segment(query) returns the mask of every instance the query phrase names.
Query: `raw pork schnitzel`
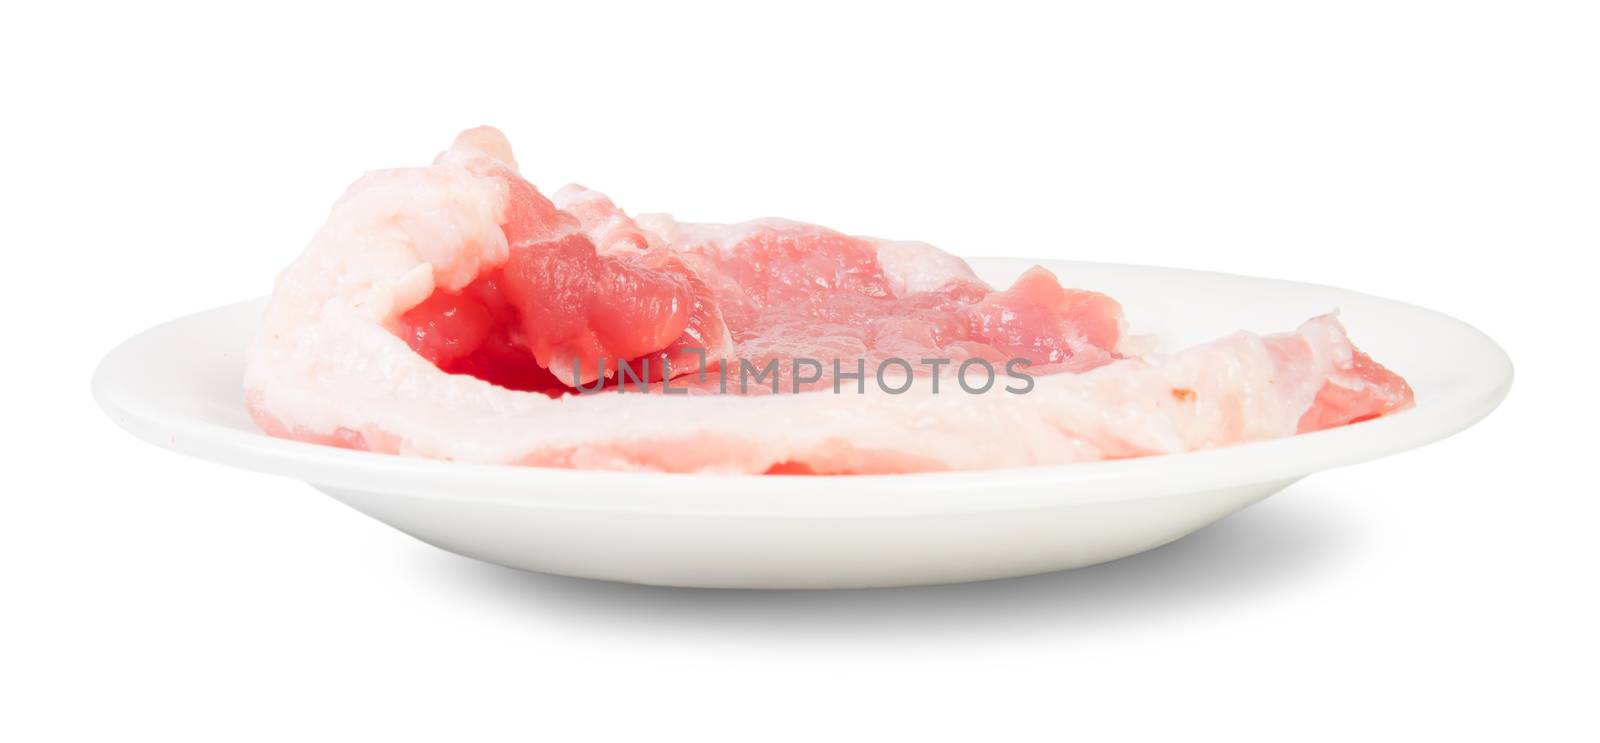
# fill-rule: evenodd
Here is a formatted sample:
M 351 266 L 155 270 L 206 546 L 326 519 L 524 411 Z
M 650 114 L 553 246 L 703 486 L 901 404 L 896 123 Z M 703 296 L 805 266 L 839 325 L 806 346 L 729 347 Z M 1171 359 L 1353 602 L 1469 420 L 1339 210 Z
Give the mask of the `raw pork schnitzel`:
M 848 474 L 1041 465 L 1187 451 L 1347 425 L 1407 408 L 1414 400 L 1406 382 L 1355 348 L 1333 316 L 1314 318 L 1292 332 L 1266 336 L 1239 333 L 1159 359 L 1140 357 L 1115 299 L 1062 284 L 1038 266 L 1001 291 L 980 280 L 962 260 L 923 243 L 854 237 L 809 224 L 770 219 L 730 225 L 680 223 L 660 214 L 632 218 L 601 193 L 571 185 L 547 197 L 521 176 L 505 136 L 488 127 L 466 131 L 429 167 L 371 172 L 351 187 L 302 256 L 280 275 L 262 328 L 249 347 L 244 390 L 251 416 L 272 435 L 368 450 L 475 462 L 686 472 Z

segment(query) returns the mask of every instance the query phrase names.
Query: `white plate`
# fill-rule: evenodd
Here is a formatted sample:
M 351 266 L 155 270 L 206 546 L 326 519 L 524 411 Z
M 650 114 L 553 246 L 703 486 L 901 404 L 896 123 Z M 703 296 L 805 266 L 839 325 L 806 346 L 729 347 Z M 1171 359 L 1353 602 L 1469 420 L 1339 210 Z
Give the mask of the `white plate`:
M 1167 349 L 1201 342 L 1240 329 L 1286 331 L 1311 316 L 1339 308 L 1356 344 L 1411 381 L 1418 400 L 1414 410 L 1338 429 L 1196 453 L 1054 467 L 911 475 L 832 477 L 778 476 L 748 477 L 581 471 L 454 463 L 343 450 L 267 437 L 253 426 L 242 405 L 242 350 L 264 307 L 261 299 L 218 308 L 160 325 L 121 344 L 104 359 L 94 375 L 94 394 L 111 418 L 137 436 L 165 448 L 243 468 L 298 478 L 426 543 L 475 558 L 539 572 L 640 583 L 705 587 L 810 588 L 889 586 L 984 580 L 1080 567 L 1139 553 L 1182 537 L 1317 471 L 1376 458 L 1441 439 L 1482 419 L 1505 397 L 1512 379 L 1511 361 L 1491 339 L 1461 321 L 1418 307 L 1330 287 L 1186 270 L 1074 262 L 976 259 L 972 267 L 994 284 L 1005 284 L 1035 262 L 1051 268 L 1065 284 L 1105 291 L 1123 302 L 1135 332 L 1156 332 Z

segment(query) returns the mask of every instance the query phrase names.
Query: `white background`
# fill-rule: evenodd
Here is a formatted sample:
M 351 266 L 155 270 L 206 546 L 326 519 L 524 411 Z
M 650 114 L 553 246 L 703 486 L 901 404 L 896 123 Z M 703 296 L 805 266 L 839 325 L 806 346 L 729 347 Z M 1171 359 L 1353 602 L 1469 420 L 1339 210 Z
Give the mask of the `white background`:
M 1240 739 L 1596 739 L 1597 534 L 1594 253 L 1600 248 L 1600 28 L 1593 3 L 1368 2 L 903 6 L 594 7 L 538 5 L 334 8 L 33 4 L 1 10 L 5 455 L 0 737 L 7 740 L 843 740 L 1189 737 L 1204 732 Z M 182 458 L 138 442 L 100 415 L 87 392 L 93 363 L 121 338 L 180 314 L 265 293 L 347 184 L 367 168 L 426 163 L 460 128 L 490 122 L 511 134 L 526 175 L 548 189 L 576 180 L 611 193 L 623 207 L 712 222 L 778 214 L 865 234 L 924 239 L 959 253 L 1028 255 L 1193 267 L 1328 283 L 1417 303 L 1461 317 L 1501 341 L 1518 365 L 1518 383 L 1502 409 L 1474 429 L 1422 450 L 1315 477 L 1200 534 L 1149 554 L 1077 572 L 961 587 L 804 594 L 656 590 L 525 574 L 469 561 L 420 544 L 297 483 Z

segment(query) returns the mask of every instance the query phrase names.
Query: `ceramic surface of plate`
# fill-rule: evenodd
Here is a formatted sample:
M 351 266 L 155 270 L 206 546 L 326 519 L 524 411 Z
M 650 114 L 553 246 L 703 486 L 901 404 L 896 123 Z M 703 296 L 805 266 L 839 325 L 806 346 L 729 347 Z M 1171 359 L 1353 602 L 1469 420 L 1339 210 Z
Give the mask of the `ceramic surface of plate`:
M 111 351 L 94 374 L 94 394 L 111 418 L 143 440 L 193 456 L 306 481 L 346 503 L 426 542 L 471 557 L 535 571 L 591 578 L 665 585 L 764 588 L 828 588 L 928 584 L 1000 578 L 1078 567 L 1128 556 L 1175 540 L 1320 470 L 1377 458 L 1444 438 L 1482 419 L 1505 397 L 1512 379 L 1511 361 L 1491 339 L 1458 320 L 1423 308 L 1331 287 L 1177 269 L 1056 261 L 973 259 L 974 270 L 994 285 L 1005 285 L 1035 262 L 1053 270 L 1065 285 L 1104 291 L 1123 302 L 1133 332 L 1156 334 L 1163 350 L 1173 350 L 1241 330 L 1270 331 L 1293 327 L 1306 318 L 1337 308 L 1357 345 L 1406 378 L 1416 391 L 1416 408 L 1384 418 L 1293 437 L 1184 454 L 1048 467 L 903 475 L 826 477 L 693 475 L 571 470 L 457 463 L 352 451 L 273 438 L 258 431 L 244 410 L 241 391 L 242 351 L 257 322 L 265 300 L 238 303 L 182 318 L 144 332 Z

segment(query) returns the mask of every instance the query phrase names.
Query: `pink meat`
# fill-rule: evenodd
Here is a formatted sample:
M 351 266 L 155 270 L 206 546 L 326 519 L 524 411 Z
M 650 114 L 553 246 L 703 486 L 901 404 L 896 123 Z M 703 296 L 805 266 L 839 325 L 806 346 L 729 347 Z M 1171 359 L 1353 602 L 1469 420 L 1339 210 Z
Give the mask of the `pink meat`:
M 251 412 L 271 434 L 358 448 L 479 461 L 680 471 L 851 473 L 1055 463 L 1190 450 L 1337 426 L 1402 410 L 1413 402 L 1406 382 L 1353 347 L 1332 317 L 1313 320 L 1294 333 L 1262 338 L 1240 334 L 1160 360 L 1127 356 L 1121 307 L 1105 294 L 1063 287 L 1052 273 L 1036 266 L 1003 291 L 986 286 L 960 260 L 926 245 L 848 236 L 817 226 L 774 219 L 733 225 L 686 224 L 656 214 L 634 219 L 600 193 L 572 185 L 548 199 L 521 177 L 504 136 L 489 128 L 468 131 L 430 168 L 374 172 L 352 187 L 304 255 L 281 276 L 263 331 L 250 346 L 246 385 Z M 619 361 L 649 382 L 669 375 L 698 393 L 713 390 L 715 371 L 779 361 L 779 392 L 830 386 L 833 360 L 870 370 L 886 359 L 905 359 L 921 375 L 908 394 L 654 395 L 574 395 L 575 387 L 618 386 Z M 965 359 L 1026 362 L 1037 386 L 1030 394 L 938 395 L 922 359 L 947 359 L 946 372 Z M 797 356 L 821 361 L 821 373 L 791 386 Z

